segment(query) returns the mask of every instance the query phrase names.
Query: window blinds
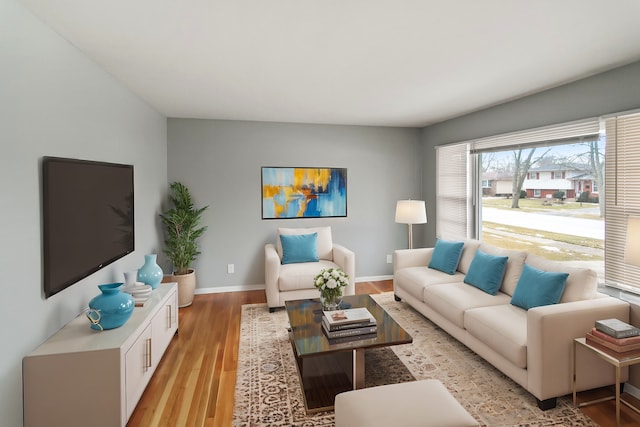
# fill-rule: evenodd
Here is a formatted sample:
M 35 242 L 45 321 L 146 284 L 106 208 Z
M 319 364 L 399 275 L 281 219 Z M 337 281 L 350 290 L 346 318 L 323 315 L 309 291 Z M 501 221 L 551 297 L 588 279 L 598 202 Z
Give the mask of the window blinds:
M 640 113 L 626 115 L 605 119 L 606 133 L 605 188 L 605 281 L 640 287 L 640 267 L 633 266 L 624 262 L 626 240 L 627 236 L 627 220 L 629 216 L 640 216 Z
M 471 153 L 476 153 L 496 151 L 513 150 L 553 145 L 574 143 L 596 139 L 599 137 L 600 124 L 598 118 L 590 118 L 582 120 L 556 125 L 537 128 L 505 134 L 498 135 L 469 141 L 471 145 Z
M 441 239 L 452 240 L 457 240 L 470 237 L 469 219 L 473 218 L 469 178 L 469 159 L 468 144 L 463 143 L 436 147 L 437 159 L 436 174 L 437 178 L 436 191 L 436 236 Z

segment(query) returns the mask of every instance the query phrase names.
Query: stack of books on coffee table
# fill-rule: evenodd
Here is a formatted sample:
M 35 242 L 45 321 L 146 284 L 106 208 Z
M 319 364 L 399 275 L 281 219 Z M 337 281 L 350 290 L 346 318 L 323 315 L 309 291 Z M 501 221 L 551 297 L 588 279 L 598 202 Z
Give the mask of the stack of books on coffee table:
M 586 334 L 586 343 L 607 353 L 620 359 L 636 357 L 640 356 L 640 328 L 635 327 L 617 319 L 606 319 L 597 321 L 591 331 Z
M 349 337 L 357 337 L 363 335 L 375 334 L 377 331 L 377 323 L 375 317 L 364 307 L 332 311 L 323 311 L 322 322 L 322 329 L 329 339 Z

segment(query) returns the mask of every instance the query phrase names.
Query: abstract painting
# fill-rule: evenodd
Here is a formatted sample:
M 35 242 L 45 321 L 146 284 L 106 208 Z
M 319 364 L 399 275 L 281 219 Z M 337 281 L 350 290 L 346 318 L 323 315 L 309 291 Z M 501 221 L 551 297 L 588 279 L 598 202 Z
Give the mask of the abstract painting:
M 312 218 L 329 217 L 347 217 L 347 168 L 278 167 L 262 167 L 262 219 Z

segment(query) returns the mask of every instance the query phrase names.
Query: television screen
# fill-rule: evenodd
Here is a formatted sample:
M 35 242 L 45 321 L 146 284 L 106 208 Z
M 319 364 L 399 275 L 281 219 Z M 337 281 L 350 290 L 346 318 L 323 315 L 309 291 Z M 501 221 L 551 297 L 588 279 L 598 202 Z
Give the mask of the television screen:
M 133 166 L 129 165 L 52 157 L 44 157 L 42 162 L 43 182 L 43 241 L 44 293 L 47 298 L 57 293 L 134 250 L 134 189 Z

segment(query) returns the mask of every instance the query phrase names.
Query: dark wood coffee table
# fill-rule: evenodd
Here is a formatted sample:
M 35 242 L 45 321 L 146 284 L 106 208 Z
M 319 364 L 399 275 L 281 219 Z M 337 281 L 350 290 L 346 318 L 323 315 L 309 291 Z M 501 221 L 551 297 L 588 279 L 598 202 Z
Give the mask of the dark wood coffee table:
M 366 307 L 377 320 L 377 333 L 360 337 L 341 338 L 336 340 L 329 340 L 322 330 L 321 322 L 322 316 L 322 307 L 318 299 L 286 301 L 285 305 L 290 324 L 290 339 L 296 360 L 303 392 L 305 408 L 310 413 L 333 409 L 335 395 L 339 393 L 365 387 L 365 351 L 372 348 L 411 343 L 413 338 L 368 295 L 344 296 L 341 308 Z

